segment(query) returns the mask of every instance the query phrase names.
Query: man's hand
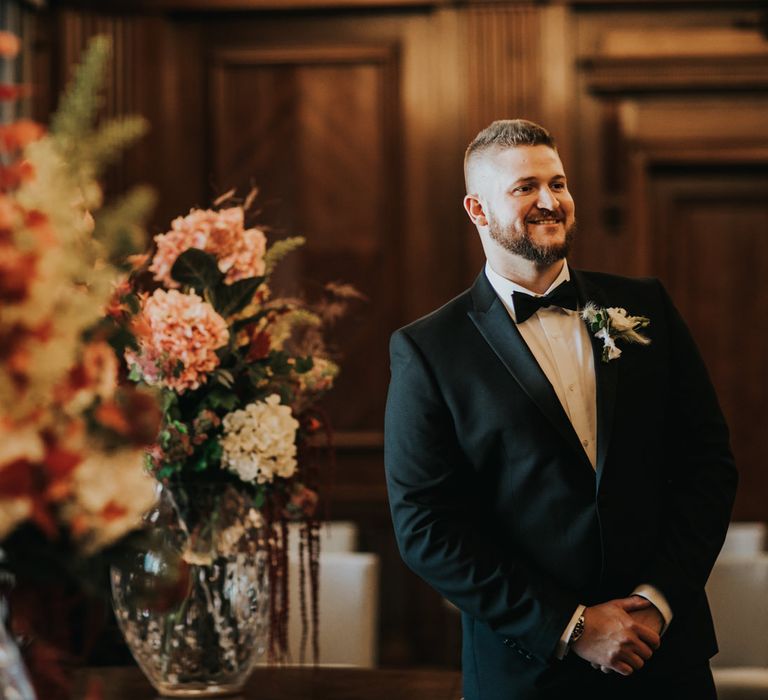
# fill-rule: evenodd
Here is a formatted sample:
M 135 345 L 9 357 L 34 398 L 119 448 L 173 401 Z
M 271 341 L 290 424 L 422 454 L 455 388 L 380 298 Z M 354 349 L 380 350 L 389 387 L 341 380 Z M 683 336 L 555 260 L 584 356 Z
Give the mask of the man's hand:
M 660 637 L 656 631 L 633 617 L 631 613 L 649 609 L 653 605 L 647 600 L 637 595 L 586 608 L 584 612 L 584 633 L 571 647 L 574 653 L 605 672 L 614 671 L 626 676 L 641 668 L 660 645 Z
M 630 615 L 638 622 L 652 629 L 660 635 L 665 623 L 663 616 L 658 609 L 651 603 L 646 607 L 630 612 Z M 641 596 L 633 594 L 632 598 L 638 598 L 647 602 L 651 602 Z

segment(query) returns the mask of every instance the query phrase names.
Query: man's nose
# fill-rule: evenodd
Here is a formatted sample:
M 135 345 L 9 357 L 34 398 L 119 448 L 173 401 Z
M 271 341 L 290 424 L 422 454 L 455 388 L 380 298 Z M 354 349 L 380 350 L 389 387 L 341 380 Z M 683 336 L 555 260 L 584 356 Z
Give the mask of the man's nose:
M 542 209 L 547 209 L 551 211 L 558 209 L 560 205 L 554 193 L 547 187 L 543 187 L 539 189 L 539 196 L 537 206 Z

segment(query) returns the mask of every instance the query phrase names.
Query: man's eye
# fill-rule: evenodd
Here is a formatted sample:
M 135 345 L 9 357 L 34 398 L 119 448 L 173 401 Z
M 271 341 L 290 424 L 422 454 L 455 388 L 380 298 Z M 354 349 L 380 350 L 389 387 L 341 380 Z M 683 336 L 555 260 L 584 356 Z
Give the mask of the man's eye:
M 552 190 L 559 191 L 564 191 L 566 187 L 565 183 L 559 182 L 555 183 L 552 183 L 551 188 Z
M 533 188 L 529 185 L 523 185 L 515 188 L 513 192 L 518 193 L 526 194 L 532 191 Z

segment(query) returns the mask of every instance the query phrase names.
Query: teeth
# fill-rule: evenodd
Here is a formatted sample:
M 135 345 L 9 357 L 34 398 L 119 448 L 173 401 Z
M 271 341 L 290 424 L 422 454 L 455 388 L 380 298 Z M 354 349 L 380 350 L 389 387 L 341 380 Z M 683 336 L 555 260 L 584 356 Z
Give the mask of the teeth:
M 538 224 L 554 224 L 558 223 L 558 220 L 554 219 L 541 219 L 539 220 L 535 220 L 531 221 L 531 223 Z

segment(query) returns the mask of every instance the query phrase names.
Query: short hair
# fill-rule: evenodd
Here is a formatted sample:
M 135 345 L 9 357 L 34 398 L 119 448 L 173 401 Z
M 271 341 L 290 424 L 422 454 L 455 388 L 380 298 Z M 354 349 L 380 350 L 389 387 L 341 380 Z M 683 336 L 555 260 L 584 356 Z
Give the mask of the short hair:
M 493 149 L 500 149 L 527 146 L 545 145 L 556 151 L 557 147 L 553 136 L 543 127 L 533 122 L 523 119 L 495 120 L 487 127 L 479 132 L 466 149 L 464 160 L 464 167 L 465 181 L 468 190 L 468 168 L 470 161 L 481 154 Z

